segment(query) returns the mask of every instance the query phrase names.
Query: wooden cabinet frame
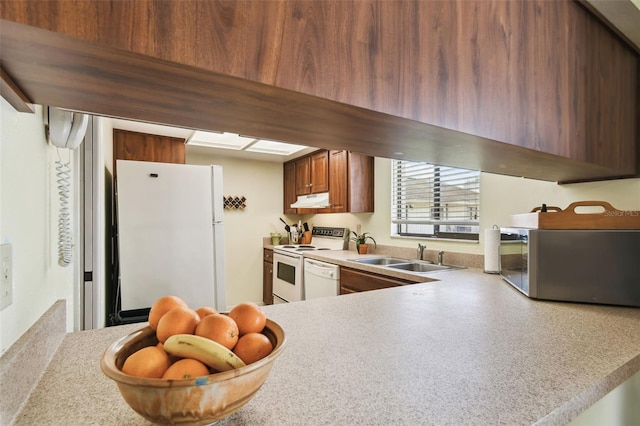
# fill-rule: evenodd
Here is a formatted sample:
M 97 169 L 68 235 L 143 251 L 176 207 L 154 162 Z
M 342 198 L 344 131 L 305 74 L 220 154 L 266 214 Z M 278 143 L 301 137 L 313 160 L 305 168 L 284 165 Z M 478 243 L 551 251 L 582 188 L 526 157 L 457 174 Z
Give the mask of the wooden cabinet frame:
M 345 267 L 340 267 L 340 294 L 347 294 L 356 292 L 369 291 L 410 284 L 414 284 L 417 282 L 375 274 L 363 271 Z

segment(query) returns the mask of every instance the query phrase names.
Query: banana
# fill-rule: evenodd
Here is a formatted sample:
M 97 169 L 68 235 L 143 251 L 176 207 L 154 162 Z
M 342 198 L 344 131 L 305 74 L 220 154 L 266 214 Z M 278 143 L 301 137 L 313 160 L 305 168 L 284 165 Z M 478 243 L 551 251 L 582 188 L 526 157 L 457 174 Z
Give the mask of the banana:
M 201 336 L 188 334 L 178 334 L 169 337 L 164 343 L 164 348 L 166 352 L 172 355 L 183 358 L 192 358 L 198 360 L 220 372 L 242 367 L 247 365 L 230 350 L 224 346 L 210 339 Z

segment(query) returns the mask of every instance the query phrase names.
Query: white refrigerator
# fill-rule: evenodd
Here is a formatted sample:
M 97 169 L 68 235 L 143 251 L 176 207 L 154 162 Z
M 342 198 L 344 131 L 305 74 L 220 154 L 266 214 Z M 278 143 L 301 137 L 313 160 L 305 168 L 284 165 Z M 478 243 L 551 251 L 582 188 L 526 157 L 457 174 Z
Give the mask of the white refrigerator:
M 167 295 L 178 295 L 193 309 L 203 306 L 211 306 L 220 311 L 226 310 L 226 296 L 224 266 L 222 167 L 123 160 L 117 160 L 116 171 L 116 187 L 117 231 L 121 311 L 125 311 L 149 308 L 157 298 Z

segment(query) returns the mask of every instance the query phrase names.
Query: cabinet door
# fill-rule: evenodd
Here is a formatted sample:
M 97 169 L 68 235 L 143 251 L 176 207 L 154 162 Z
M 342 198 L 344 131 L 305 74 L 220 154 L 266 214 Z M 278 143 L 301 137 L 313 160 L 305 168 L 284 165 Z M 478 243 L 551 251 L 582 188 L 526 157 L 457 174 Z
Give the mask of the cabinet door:
M 363 155 L 358 153 L 348 152 L 348 184 L 348 212 L 357 213 L 374 212 L 374 157 Z
M 344 212 L 361 213 L 374 211 L 374 157 L 342 150 L 340 151 L 330 151 L 329 161 L 330 189 L 330 208 L 321 210 L 322 213 L 340 213 Z
M 348 157 L 348 153 L 345 149 L 338 151 L 330 151 L 329 156 L 329 173 L 330 177 L 329 188 L 329 195 L 331 207 L 325 210 L 328 213 L 337 213 L 348 212 L 348 169 L 347 165 Z
M 117 175 L 116 162 L 117 159 L 156 162 L 185 164 L 185 146 L 184 139 L 172 137 L 157 135 L 114 129 L 113 132 L 113 169 Z
M 341 267 L 340 270 L 340 276 L 341 294 L 346 294 L 354 292 L 358 292 L 374 290 L 398 286 L 415 283 L 415 282 L 369 273 L 363 271 Z
M 321 151 L 311 156 L 311 163 L 310 172 L 311 182 L 310 193 L 320 193 L 329 191 L 329 173 L 328 169 L 329 165 L 329 155 L 328 151 Z
M 263 304 L 268 305 L 273 304 L 273 263 L 264 259 L 263 264 Z
M 296 208 L 291 208 L 291 204 L 295 202 L 297 198 L 296 193 L 296 179 L 295 181 L 296 173 L 296 166 L 295 162 L 286 162 L 283 167 L 283 180 L 284 184 L 283 193 L 283 210 L 284 214 L 293 214 L 297 213 Z
M 296 195 L 306 195 L 311 193 L 311 161 L 310 157 L 305 157 L 295 161 L 295 191 Z

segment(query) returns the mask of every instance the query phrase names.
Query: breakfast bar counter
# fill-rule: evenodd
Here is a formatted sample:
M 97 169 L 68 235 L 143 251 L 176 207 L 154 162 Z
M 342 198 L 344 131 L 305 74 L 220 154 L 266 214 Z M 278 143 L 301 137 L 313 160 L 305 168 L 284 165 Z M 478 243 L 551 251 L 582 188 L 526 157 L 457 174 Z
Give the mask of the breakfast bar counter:
M 439 274 L 438 281 L 262 308 L 269 317 L 284 327 L 288 344 L 261 390 L 242 409 L 218 424 L 233 425 L 397 424 L 488 425 L 565 424 L 640 369 L 640 309 L 529 300 L 494 275 L 471 268 Z M 39 382 L 15 420 L 17 425 L 142 425 L 149 424 L 124 402 L 115 384 L 100 371 L 100 358 L 110 343 L 147 324 L 134 324 L 67 334 Z

